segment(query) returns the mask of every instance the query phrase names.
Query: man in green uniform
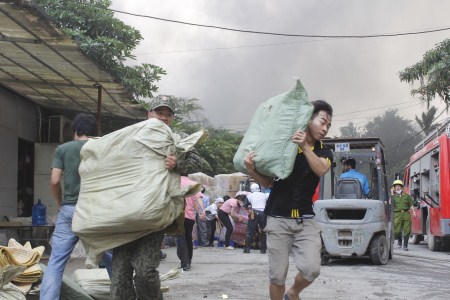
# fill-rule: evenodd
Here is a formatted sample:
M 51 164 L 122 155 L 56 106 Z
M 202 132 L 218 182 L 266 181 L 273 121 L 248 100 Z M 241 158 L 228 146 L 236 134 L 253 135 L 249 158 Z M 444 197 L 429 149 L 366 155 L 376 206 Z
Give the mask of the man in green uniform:
M 415 218 L 416 214 L 413 205 L 414 201 L 412 197 L 408 194 L 403 191 L 404 186 L 403 181 L 399 180 L 395 180 L 392 185 L 391 193 L 394 206 L 394 233 L 395 237 L 398 241 L 398 248 L 402 248 L 402 230 L 404 237 L 403 247 L 405 251 L 408 251 L 408 242 L 411 231 L 411 219 L 410 210 L 413 214 Z

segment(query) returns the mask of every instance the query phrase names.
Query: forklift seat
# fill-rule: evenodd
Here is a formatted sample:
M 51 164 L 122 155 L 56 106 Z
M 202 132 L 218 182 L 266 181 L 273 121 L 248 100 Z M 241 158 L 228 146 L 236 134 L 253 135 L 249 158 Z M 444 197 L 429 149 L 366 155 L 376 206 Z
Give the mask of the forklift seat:
M 336 199 L 361 199 L 362 197 L 362 188 L 360 183 L 359 180 L 351 178 L 344 178 L 346 179 L 341 179 L 337 182 L 335 196 Z

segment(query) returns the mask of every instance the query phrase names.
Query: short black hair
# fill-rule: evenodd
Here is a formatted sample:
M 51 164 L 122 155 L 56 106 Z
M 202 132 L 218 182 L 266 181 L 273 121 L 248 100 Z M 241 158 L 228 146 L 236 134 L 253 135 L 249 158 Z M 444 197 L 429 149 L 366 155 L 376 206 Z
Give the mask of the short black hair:
M 202 186 L 201 189 L 201 193 L 205 193 L 205 189 L 206 190 L 204 186 Z
M 352 169 L 355 169 L 356 167 L 356 163 L 355 159 L 347 159 L 344 163 L 344 165 L 348 165 L 351 166 Z
M 314 108 L 313 113 L 311 119 L 312 119 L 321 111 L 323 111 L 327 113 L 331 116 L 333 115 L 333 110 L 330 104 L 329 104 L 324 100 L 316 100 L 311 102 L 312 103 Z
M 223 200 L 226 201 L 231 198 L 230 196 L 226 195 L 225 195 L 221 198 L 225 199 Z
M 81 113 L 77 115 L 76 115 L 72 123 L 72 126 L 73 132 L 77 134 L 77 136 L 84 136 L 82 135 L 91 136 L 95 136 L 97 131 L 97 124 L 96 120 L 94 116 L 90 114 Z

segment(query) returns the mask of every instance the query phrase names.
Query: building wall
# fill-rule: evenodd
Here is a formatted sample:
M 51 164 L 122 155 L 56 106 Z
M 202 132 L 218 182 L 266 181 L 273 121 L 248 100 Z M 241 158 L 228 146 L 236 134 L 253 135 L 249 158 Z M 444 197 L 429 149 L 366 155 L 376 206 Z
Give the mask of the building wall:
M 5 216 L 17 217 L 17 188 L 18 166 L 18 142 L 19 138 L 32 142 L 37 142 L 39 127 L 37 105 L 14 93 L 0 86 L 0 158 L 0 221 Z

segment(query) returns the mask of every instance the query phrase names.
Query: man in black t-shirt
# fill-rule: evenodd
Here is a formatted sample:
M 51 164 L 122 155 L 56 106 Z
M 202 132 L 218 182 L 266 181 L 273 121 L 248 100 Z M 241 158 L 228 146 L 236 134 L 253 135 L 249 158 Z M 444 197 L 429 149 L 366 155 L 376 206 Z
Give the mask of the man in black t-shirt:
M 255 153 L 249 153 L 244 162 L 249 175 L 262 186 L 272 188 L 264 213 L 268 216 L 265 231 L 267 235 L 267 247 L 269 262 L 269 273 L 270 285 L 269 290 L 271 299 L 278 299 L 290 300 L 299 299 L 300 292 L 314 281 L 320 273 L 320 252 L 322 247 L 320 233 L 321 229 L 314 219 L 312 197 L 319 182 L 319 178 L 328 172 L 332 163 L 332 151 L 320 142 L 327 134 L 331 125 L 332 113 L 332 107 L 326 102 L 322 100 L 312 101 L 314 108 L 311 119 L 305 132 L 298 131 L 292 136 L 291 141 L 299 145 L 298 152 L 292 173 L 287 179 L 274 181 L 271 177 L 265 176 L 257 172 L 253 160 Z M 289 265 L 289 256 L 291 252 L 298 272 L 294 284 L 285 292 L 285 283 Z

